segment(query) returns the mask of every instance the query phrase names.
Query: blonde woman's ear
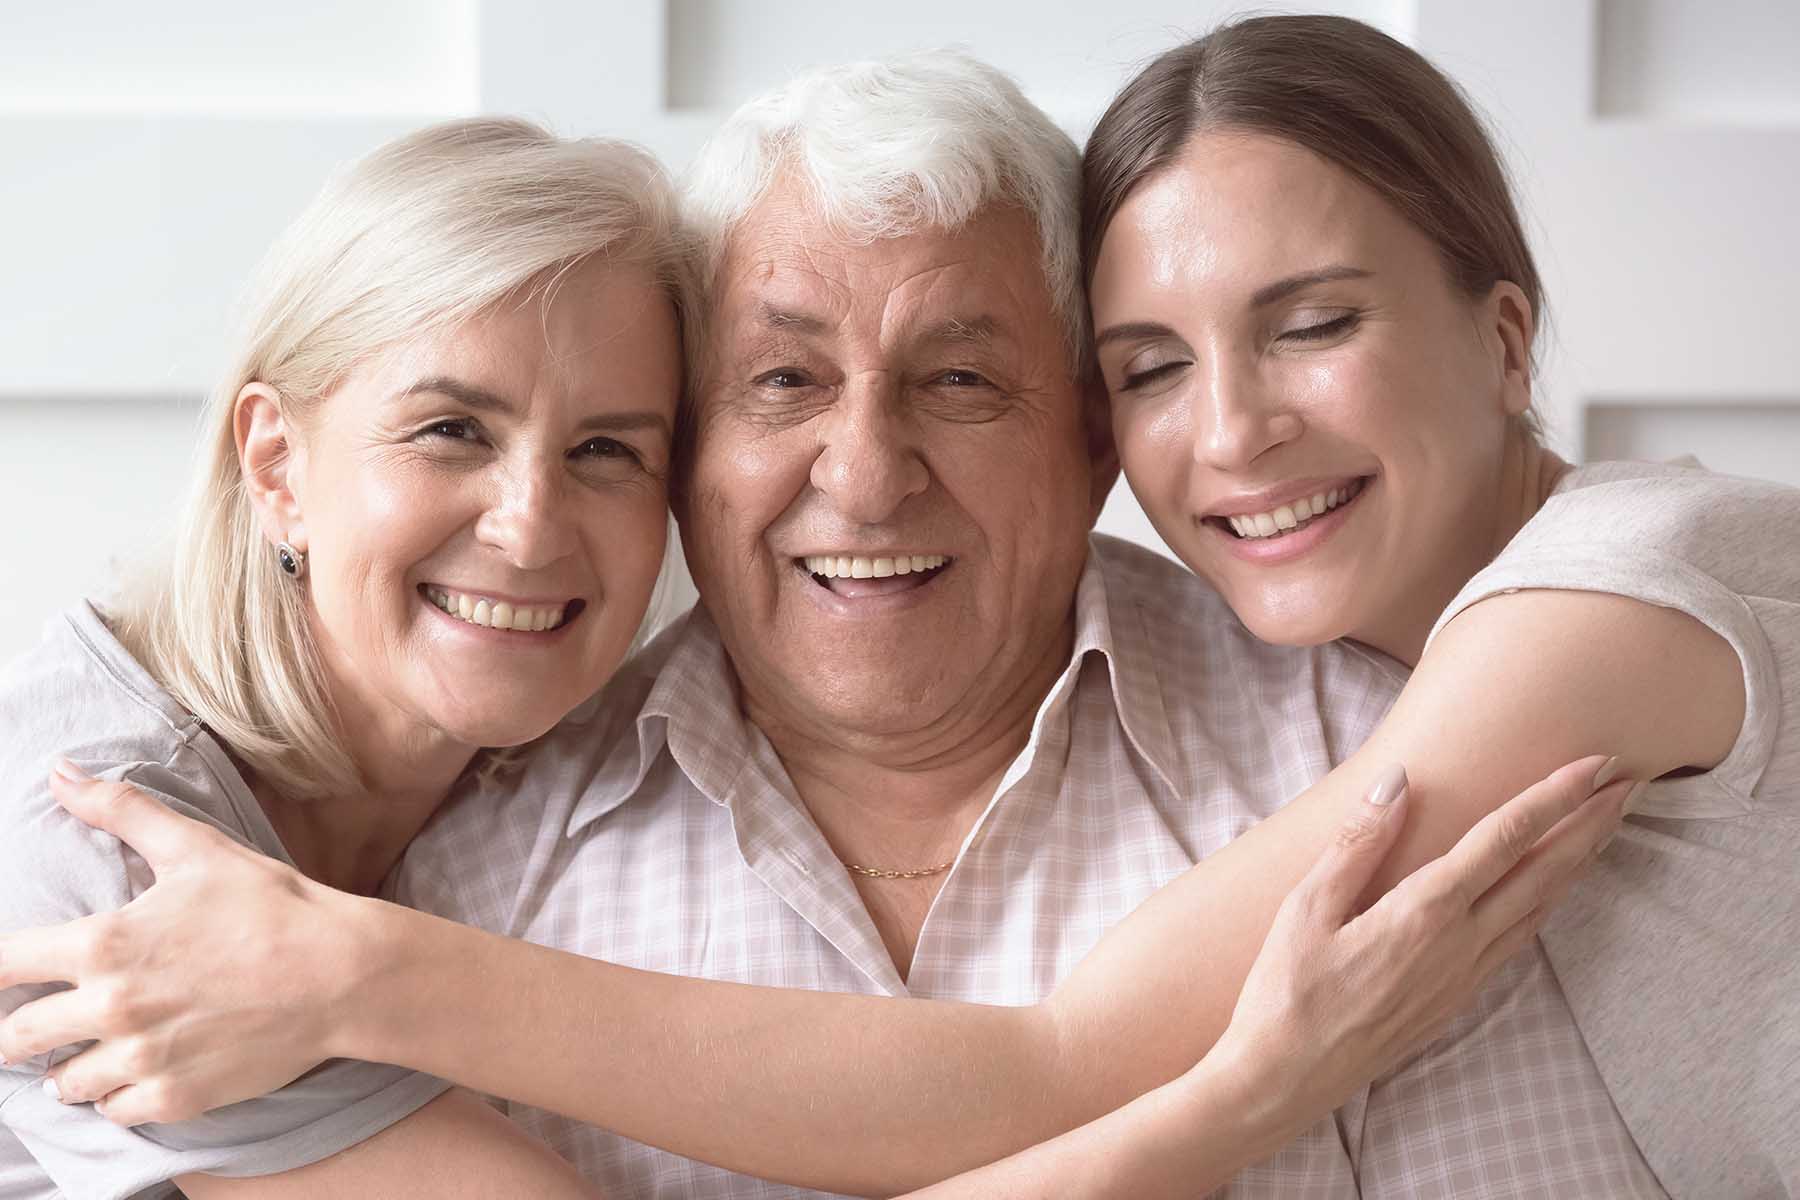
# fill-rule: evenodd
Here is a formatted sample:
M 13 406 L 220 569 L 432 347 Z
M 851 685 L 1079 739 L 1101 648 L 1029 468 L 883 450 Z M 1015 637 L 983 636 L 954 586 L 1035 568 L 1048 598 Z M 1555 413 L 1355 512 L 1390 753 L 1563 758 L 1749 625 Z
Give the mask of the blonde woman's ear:
M 279 393 L 263 382 L 253 381 L 245 385 L 237 395 L 233 415 L 233 427 L 246 494 L 271 545 L 285 543 L 304 553 L 306 545 L 304 516 L 290 477 L 294 450 Z

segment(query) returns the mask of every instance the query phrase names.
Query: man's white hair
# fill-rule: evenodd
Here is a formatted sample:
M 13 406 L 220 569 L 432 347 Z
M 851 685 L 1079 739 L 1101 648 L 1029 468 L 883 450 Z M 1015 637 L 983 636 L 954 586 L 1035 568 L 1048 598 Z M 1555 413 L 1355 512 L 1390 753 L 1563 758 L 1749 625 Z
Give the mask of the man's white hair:
M 872 241 L 932 229 L 955 230 L 992 204 L 1015 204 L 1034 220 L 1041 245 L 1044 276 L 1068 336 L 1072 365 L 1087 362 L 1087 309 L 1081 285 L 1078 234 L 1079 150 L 1073 141 L 1001 71 L 958 50 L 935 50 L 815 70 L 741 106 L 703 147 L 684 181 L 683 214 L 699 241 L 701 286 L 709 294 L 731 233 L 779 177 L 803 180 L 823 218 L 847 236 Z

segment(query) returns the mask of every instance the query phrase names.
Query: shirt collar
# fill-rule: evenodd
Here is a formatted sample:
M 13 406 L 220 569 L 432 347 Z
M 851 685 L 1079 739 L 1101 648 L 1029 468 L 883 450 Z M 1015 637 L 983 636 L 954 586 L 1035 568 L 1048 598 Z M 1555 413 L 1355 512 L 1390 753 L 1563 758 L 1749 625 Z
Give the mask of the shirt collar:
M 635 796 L 669 740 L 671 726 L 679 726 L 683 736 L 702 738 L 713 752 L 699 756 L 689 777 L 711 798 L 729 795 L 730 779 L 748 761 L 752 734 L 739 706 L 736 679 L 709 614 L 697 604 L 656 637 L 600 695 L 600 710 L 634 718 L 632 731 L 613 733 L 604 719 L 597 721 L 594 736 L 616 739 L 571 813 L 566 832 L 570 837 Z
M 742 714 L 737 677 L 704 605 L 697 605 L 662 634 L 625 670 L 634 678 L 621 681 L 629 693 L 647 694 L 636 714 L 635 737 L 621 737 L 572 811 L 567 829 L 570 836 L 630 799 L 639 789 L 662 749 L 670 748 L 686 776 L 715 804 L 726 804 L 762 736 Z M 1176 759 L 1155 656 L 1142 611 L 1125 578 L 1107 570 L 1109 538 L 1094 537 L 1076 590 L 1074 639 L 1070 665 L 1049 696 L 1066 695 L 1088 654 L 1098 654 L 1106 665 L 1114 705 L 1127 738 L 1172 789 L 1177 788 Z
M 1135 749 L 1153 767 L 1172 790 L 1178 790 L 1174 742 L 1164 702 L 1162 678 L 1156 669 L 1157 657 L 1137 595 L 1132 594 L 1129 577 L 1111 563 L 1117 541 L 1102 535 L 1091 535 L 1088 555 L 1077 590 L 1075 614 L 1076 625 L 1070 673 L 1077 672 L 1086 654 L 1097 653 L 1107 665 L 1111 693 L 1122 728 Z

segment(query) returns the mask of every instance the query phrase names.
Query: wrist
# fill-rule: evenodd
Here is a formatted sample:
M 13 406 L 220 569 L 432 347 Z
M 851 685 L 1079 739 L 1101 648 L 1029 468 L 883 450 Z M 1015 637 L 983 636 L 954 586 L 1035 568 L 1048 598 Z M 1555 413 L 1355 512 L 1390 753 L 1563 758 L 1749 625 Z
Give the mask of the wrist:
M 416 926 L 419 913 L 376 899 L 326 889 L 326 903 L 332 908 L 324 923 L 337 941 L 330 960 L 334 983 L 323 1015 L 326 1026 L 320 1038 L 327 1057 L 394 1063 L 404 1052 L 403 1035 L 412 1022 L 408 1004 L 426 992 L 422 978 L 429 959 L 429 941 Z
M 1246 1044 L 1226 1034 L 1202 1060 L 1176 1081 L 1175 1086 L 1197 1115 L 1206 1119 L 1208 1128 L 1230 1130 L 1233 1141 L 1256 1152 L 1253 1162 L 1277 1152 L 1327 1110 L 1310 1101 L 1283 1047 L 1273 1040 Z

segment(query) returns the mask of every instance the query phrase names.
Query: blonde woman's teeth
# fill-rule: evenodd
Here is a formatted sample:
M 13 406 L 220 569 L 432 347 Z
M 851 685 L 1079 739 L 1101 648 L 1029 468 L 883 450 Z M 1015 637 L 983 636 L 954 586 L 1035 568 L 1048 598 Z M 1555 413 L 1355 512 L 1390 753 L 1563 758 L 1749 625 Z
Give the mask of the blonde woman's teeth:
M 1332 489 L 1301 498 L 1263 513 L 1229 516 L 1224 519 L 1233 531 L 1243 538 L 1265 538 L 1289 532 L 1339 506 L 1360 492 L 1363 481 L 1359 480 L 1345 487 Z
M 439 588 L 426 589 L 426 596 L 440 609 L 455 618 L 478 626 L 522 632 L 540 632 L 556 629 L 564 620 L 566 605 L 519 605 Z
M 827 578 L 882 578 L 932 570 L 943 566 L 949 559 L 942 555 L 901 555 L 877 557 L 833 555 L 804 556 L 803 561 L 808 572 Z

